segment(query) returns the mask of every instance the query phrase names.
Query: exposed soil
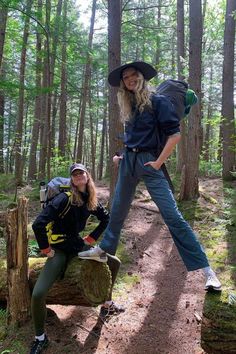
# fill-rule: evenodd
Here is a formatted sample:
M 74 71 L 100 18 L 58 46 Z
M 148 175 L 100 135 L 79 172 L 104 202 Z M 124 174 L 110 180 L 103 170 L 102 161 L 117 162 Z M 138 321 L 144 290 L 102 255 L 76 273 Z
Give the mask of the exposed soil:
M 50 345 L 45 353 L 49 354 L 62 353 L 75 354 L 80 353 L 95 354 L 197 354 L 204 353 L 200 344 L 200 319 L 205 296 L 204 285 L 204 277 L 200 271 L 187 273 L 174 245 L 169 233 L 152 201 L 147 201 L 148 194 L 144 191 L 138 194 L 125 225 L 124 232 L 126 236 L 126 246 L 133 262 L 125 268 L 129 275 L 137 274 L 141 278 L 139 282 L 117 298 L 114 291 L 115 300 L 125 307 L 126 311 L 118 316 L 111 318 L 109 322 L 104 323 L 98 318 L 99 308 L 88 308 L 72 306 L 48 306 L 53 311 L 49 312 L 47 323 L 47 332 L 50 339 Z M 100 196 L 104 199 L 108 198 L 108 189 L 102 185 L 98 187 Z M 33 329 L 31 323 L 23 330 L 28 332 L 29 343 L 33 336 Z M 211 184 L 215 187 L 215 182 Z

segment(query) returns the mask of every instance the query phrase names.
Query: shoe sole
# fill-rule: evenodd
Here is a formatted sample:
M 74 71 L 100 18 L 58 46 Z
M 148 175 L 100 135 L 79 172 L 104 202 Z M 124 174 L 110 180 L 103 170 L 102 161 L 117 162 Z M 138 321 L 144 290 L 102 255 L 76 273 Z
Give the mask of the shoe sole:
M 88 256 L 79 256 L 80 259 L 88 260 L 92 260 L 102 263 L 106 263 L 108 259 L 107 257 L 105 258 L 100 258 Z
M 209 286 L 204 288 L 206 289 L 204 290 L 209 291 L 220 291 L 218 292 L 222 291 L 222 287 L 218 287 L 217 289 L 217 287 Z

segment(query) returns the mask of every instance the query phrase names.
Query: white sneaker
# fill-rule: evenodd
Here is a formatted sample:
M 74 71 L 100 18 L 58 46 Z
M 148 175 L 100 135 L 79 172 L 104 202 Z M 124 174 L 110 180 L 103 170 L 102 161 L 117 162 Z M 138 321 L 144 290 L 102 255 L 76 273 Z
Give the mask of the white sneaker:
M 78 253 L 78 257 L 82 259 L 94 260 L 100 262 L 107 262 L 107 255 L 99 246 L 95 246 L 97 247 L 92 248 L 87 251 L 80 252 Z
M 221 284 L 216 275 L 214 274 L 210 274 L 207 278 L 207 280 L 205 286 L 205 290 L 210 290 L 221 291 Z

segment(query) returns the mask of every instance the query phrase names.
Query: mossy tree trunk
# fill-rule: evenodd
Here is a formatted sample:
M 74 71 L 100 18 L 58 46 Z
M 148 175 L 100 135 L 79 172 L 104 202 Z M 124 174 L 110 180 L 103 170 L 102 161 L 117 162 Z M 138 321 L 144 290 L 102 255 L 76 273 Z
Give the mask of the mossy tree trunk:
M 236 305 L 230 306 L 228 302 L 229 295 L 226 291 L 219 294 L 215 293 L 216 294 L 210 293 L 206 295 L 203 312 L 203 316 L 201 330 L 201 345 L 204 350 L 209 354 L 236 354 Z

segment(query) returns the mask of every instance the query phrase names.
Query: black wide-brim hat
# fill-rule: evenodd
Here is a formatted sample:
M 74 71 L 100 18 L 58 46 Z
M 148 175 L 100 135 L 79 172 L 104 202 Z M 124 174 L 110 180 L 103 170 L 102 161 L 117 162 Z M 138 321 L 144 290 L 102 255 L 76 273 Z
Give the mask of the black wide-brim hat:
M 157 75 L 157 71 L 149 64 L 145 62 L 141 61 L 137 61 L 135 62 L 127 63 L 117 68 L 110 72 L 108 77 L 108 81 L 110 85 L 115 87 L 120 86 L 120 81 L 122 78 L 122 74 L 124 70 L 130 67 L 134 68 L 141 72 L 143 75 L 145 80 L 149 81 L 151 79 Z

